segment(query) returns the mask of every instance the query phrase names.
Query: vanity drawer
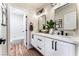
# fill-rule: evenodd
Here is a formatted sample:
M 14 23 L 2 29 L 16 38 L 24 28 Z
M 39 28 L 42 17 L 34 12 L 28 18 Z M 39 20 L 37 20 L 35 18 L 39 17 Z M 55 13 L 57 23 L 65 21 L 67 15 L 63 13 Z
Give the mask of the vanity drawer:
M 31 41 L 31 43 L 36 49 L 37 45 L 36 42 L 33 38 Z
M 38 39 L 37 41 L 37 35 L 34 35 L 34 39 L 37 43 Z
M 40 52 L 44 55 L 44 37 L 37 35 L 33 35 L 33 37 L 31 41 L 31 44 Z
M 37 45 L 36 49 L 44 55 L 45 54 L 44 50 L 44 46 L 42 47 L 38 45 Z
M 44 37 L 38 36 L 37 35 L 36 40 L 37 44 L 41 46 L 44 46 Z

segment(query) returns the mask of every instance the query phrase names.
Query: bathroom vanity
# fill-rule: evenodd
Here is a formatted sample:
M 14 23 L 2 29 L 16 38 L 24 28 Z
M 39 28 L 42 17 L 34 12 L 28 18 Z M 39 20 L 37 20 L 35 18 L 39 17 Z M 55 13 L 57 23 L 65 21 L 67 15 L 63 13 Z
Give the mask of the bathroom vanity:
M 79 45 L 78 47 L 79 43 L 79 37 L 77 38 L 73 35 L 76 35 L 74 33 L 76 32 L 77 28 L 77 5 L 75 4 L 66 4 L 62 6 L 54 9 L 54 17 L 53 15 L 54 19 L 51 20 L 54 20 L 56 22 L 55 29 L 56 27 L 57 31 L 61 31 L 62 35 L 61 34 L 57 32 L 56 34 L 52 33 L 54 34 L 47 34 L 43 32 L 41 33 L 37 33 L 33 32 L 31 38 L 32 36 L 31 41 L 31 45 L 36 48 L 39 52 L 45 56 L 72 56 L 79 55 Z M 38 24 L 38 28 L 39 30 L 38 31 L 43 29 L 43 24 L 46 24 L 46 20 L 47 22 L 46 17 L 45 15 L 43 16 L 41 16 L 37 19 L 39 19 Z M 66 32 L 66 33 L 63 33 L 63 31 Z M 55 30 L 54 32 L 56 32 Z M 65 34 L 65 36 L 63 35 Z M 59 34 L 61 35 L 58 35 Z
M 76 49 L 78 42 L 74 41 L 71 36 L 66 36 L 68 37 L 59 35 L 52 34 L 54 35 L 49 34 L 39 33 L 32 33 L 31 43 L 33 47 L 35 47 L 39 52 L 45 56 L 73 56 L 77 55 L 76 51 L 77 53 L 77 47 Z

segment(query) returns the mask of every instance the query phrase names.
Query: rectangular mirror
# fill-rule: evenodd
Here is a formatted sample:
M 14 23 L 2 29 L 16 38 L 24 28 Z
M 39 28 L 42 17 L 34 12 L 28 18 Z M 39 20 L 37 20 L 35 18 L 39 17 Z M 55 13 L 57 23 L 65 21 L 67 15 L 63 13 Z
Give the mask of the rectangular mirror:
M 43 30 L 43 26 L 46 25 L 46 15 L 43 15 L 39 17 L 38 20 L 38 28 L 39 32 L 41 30 Z
M 73 30 L 77 29 L 77 7 L 76 3 L 69 3 L 65 5 L 56 9 L 55 10 L 55 20 L 63 19 L 62 20 L 62 30 Z M 57 27 L 57 29 L 58 29 L 58 28 Z

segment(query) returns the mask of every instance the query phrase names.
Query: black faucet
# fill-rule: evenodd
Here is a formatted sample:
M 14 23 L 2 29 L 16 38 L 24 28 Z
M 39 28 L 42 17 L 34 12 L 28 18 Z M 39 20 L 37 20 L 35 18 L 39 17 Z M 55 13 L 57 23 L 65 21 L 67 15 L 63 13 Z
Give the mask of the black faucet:
M 64 31 L 61 31 L 61 35 L 64 35 Z

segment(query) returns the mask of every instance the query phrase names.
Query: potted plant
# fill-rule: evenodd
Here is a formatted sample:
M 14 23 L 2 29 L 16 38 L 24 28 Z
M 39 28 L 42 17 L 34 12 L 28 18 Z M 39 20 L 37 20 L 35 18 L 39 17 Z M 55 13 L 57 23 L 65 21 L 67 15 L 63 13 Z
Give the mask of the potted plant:
M 50 34 L 52 34 L 55 28 L 55 24 L 57 23 L 52 21 L 54 20 L 49 20 L 51 21 L 47 21 L 47 25 L 46 25 L 48 30 Z

